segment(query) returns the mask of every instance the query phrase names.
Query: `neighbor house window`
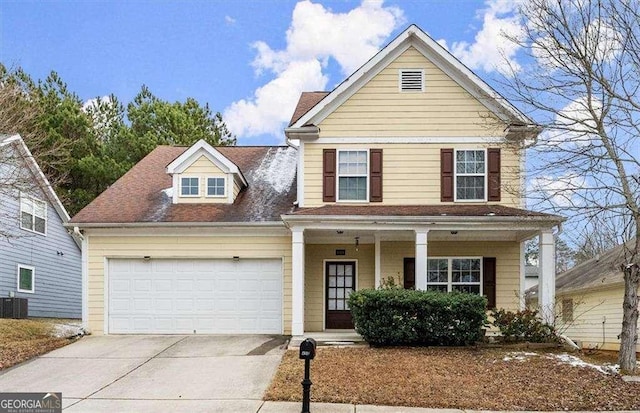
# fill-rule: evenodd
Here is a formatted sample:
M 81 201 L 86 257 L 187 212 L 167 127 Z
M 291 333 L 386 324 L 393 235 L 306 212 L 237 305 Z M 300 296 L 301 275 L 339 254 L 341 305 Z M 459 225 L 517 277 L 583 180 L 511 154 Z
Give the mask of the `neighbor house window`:
M 474 200 L 485 201 L 486 173 L 485 150 L 456 150 L 455 168 L 456 200 Z
M 34 293 L 34 281 L 35 271 L 34 267 L 23 265 L 18 265 L 17 284 L 17 289 L 19 292 Z
M 481 258 L 429 258 L 427 262 L 427 290 L 447 292 L 455 291 L 479 294 L 481 293 Z
M 43 234 L 46 234 L 47 206 L 45 202 L 36 199 L 25 197 L 21 197 L 20 204 L 20 222 L 21 228 Z
M 181 177 L 181 196 L 199 196 L 199 177 Z
M 338 201 L 368 201 L 368 151 L 364 150 L 346 150 L 344 151 L 338 151 Z

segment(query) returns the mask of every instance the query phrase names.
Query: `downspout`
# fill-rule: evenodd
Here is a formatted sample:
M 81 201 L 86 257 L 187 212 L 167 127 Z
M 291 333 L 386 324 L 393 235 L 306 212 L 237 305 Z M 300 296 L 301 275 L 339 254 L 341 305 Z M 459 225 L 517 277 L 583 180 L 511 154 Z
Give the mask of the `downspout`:
M 87 333 L 91 333 L 88 326 L 88 297 L 88 261 L 89 237 L 82 234 L 78 226 L 74 226 L 73 231 L 74 235 L 81 239 L 82 243 L 81 250 L 81 279 L 82 301 L 82 327 Z

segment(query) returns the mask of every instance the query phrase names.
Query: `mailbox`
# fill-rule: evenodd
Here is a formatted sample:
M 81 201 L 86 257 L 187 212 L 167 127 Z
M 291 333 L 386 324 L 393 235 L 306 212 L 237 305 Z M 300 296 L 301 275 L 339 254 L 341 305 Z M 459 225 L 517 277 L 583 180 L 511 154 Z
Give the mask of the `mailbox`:
M 314 359 L 316 351 L 316 341 L 312 338 L 307 338 L 300 344 L 299 353 L 299 358 L 301 359 L 310 360 Z

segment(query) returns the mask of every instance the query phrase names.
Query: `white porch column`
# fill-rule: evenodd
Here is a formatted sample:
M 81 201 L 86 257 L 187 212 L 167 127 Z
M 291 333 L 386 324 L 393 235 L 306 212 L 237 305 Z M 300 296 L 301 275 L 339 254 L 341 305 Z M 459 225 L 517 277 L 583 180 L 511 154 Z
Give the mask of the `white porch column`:
M 300 336 L 304 334 L 304 258 L 305 253 L 304 242 L 304 228 L 291 228 L 292 234 L 292 319 L 291 334 L 294 336 Z
M 427 235 L 430 230 L 424 229 L 415 229 L 415 286 L 416 290 L 426 290 L 427 286 Z
M 520 310 L 524 310 L 526 306 L 526 299 L 525 295 L 526 289 L 526 266 L 525 245 L 525 241 L 520 241 L 520 281 L 519 296 L 519 300 Z
M 538 302 L 543 320 L 548 323 L 553 323 L 555 315 L 555 245 L 553 233 L 551 229 L 545 229 L 540 232 L 539 239 L 539 267 Z
M 374 235 L 374 281 L 374 287 L 379 288 L 381 284 L 381 263 L 380 236 L 377 232 Z

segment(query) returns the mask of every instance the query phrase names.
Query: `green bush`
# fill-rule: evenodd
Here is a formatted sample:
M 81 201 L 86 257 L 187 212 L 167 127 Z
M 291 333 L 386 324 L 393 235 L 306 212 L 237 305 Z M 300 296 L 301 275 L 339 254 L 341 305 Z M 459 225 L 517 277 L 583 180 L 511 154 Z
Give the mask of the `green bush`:
M 435 345 L 442 346 L 454 346 L 471 344 L 481 339 L 483 335 L 482 329 L 486 324 L 486 298 L 475 294 L 431 292 L 390 288 L 376 290 L 366 289 L 353 292 L 349 299 L 349 304 L 357 332 L 371 345 L 378 346 L 408 345 L 413 346 Z
M 527 309 L 515 312 L 508 311 L 500 309 L 493 312 L 494 321 L 493 323 L 500 331 L 506 341 L 516 342 L 523 341 L 541 343 L 558 341 L 557 334 L 554 327 L 541 321 L 537 310 Z

